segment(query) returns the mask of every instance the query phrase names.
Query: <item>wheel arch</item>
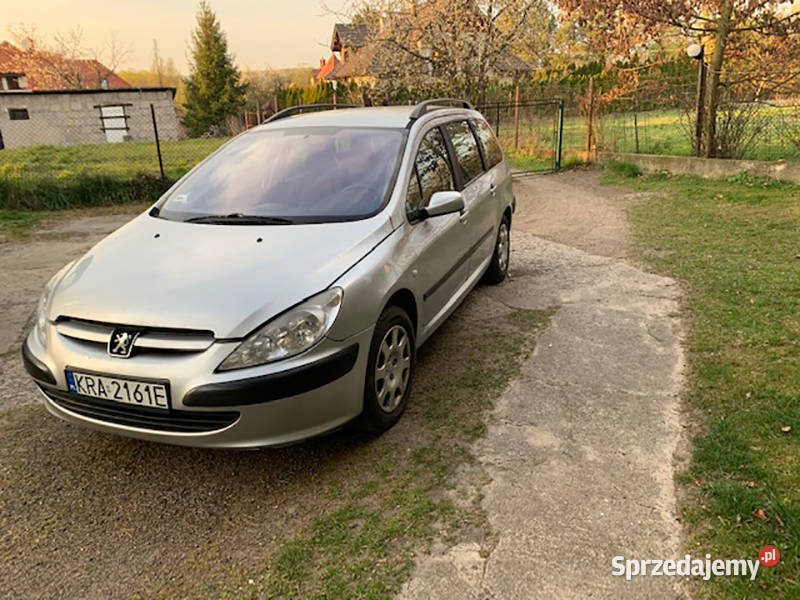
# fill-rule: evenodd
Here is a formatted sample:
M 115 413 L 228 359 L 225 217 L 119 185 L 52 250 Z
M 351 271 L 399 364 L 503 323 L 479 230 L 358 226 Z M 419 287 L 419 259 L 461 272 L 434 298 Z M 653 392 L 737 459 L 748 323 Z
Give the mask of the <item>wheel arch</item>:
M 407 288 L 402 288 L 393 292 L 385 303 L 381 312 L 390 306 L 396 306 L 404 310 L 408 315 L 414 329 L 414 336 L 418 337 L 419 318 L 416 298 L 411 290 Z

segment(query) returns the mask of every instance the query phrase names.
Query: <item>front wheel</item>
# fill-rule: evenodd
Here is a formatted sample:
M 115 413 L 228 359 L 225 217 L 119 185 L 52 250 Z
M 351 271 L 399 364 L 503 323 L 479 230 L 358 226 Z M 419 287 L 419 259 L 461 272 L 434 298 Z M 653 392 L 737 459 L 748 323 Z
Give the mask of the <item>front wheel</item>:
M 356 423 L 359 428 L 366 431 L 377 433 L 387 430 L 397 423 L 405 410 L 413 378 L 415 362 L 415 338 L 412 324 L 406 312 L 399 307 L 390 306 L 381 315 L 376 324 L 369 351 L 365 386 L 363 411 Z
M 499 226 L 495 245 L 491 261 L 484 277 L 485 282 L 491 284 L 497 284 L 501 282 L 506 278 L 509 266 L 511 238 L 510 229 L 510 218 L 505 214 Z

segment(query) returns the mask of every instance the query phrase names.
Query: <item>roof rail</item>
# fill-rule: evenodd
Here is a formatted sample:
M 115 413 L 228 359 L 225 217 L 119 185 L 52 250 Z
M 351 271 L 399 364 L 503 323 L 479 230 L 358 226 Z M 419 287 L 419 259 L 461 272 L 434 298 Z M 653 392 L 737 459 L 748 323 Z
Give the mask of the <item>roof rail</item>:
M 265 124 L 282 119 L 310 110 L 331 110 L 347 108 L 359 108 L 359 105 L 349 104 L 312 104 L 308 105 L 303 105 L 293 106 L 280 111 L 273 115 L 262 123 Z
M 465 100 L 446 98 L 438 98 L 424 101 L 417 104 L 409 117 L 410 122 L 419 118 L 428 112 L 431 108 L 436 107 L 443 108 L 447 106 L 456 106 L 472 110 L 474 109 L 472 104 Z

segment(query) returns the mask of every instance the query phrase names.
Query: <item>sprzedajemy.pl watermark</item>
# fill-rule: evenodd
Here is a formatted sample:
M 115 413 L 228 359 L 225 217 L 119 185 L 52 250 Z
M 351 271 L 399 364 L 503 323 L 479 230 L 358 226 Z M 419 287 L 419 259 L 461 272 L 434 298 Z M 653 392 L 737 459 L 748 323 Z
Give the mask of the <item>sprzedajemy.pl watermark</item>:
M 705 559 L 694 558 L 687 554 L 683 559 L 627 559 L 623 556 L 616 556 L 611 559 L 612 575 L 619 577 L 623 576 L 629 581 L 634 577 L 644 576 L 693 577 L 701 577 L 704 581 L 714 577 L 749 576 L 750 580 L 755 580 L 760 566 L 773 567 L 780 561 L 780 552 L 776 546 L 768 545 L 762 547 L 756 560 L 746 559 L 712 559 L 710 554 L 705 554 Z

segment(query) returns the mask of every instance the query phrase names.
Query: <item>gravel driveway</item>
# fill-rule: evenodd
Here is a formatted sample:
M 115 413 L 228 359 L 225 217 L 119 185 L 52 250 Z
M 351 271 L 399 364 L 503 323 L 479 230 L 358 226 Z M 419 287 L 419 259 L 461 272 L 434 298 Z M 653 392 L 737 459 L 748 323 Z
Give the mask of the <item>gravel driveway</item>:
M 553 310 L 553 317 L 521 373 L 497 402 L 486 436 L 474 449 L 489 478 L 479 491 L 492 534 L 476 541 L 435 546 L 435 551 L 420 556 L 413 576 L 401 594 L 406 598 L 645 597 L 674 597 L 678 592 L 662 579 L 627 584 L 610 576 L 610 556 L 678 557 L 680 550 L 672 477 L 673 458 L 681 440 L 677 393 L 682 383 L 678 289 L 673 281 L 643 272 L 625 261 L 627 234 L 623 213 L 624 203 L 638 200 L 626 192 L 602 187 L 591 172 L 520 178 L 515 188 L 518 201 L 510 281 L 496 288 L 478 287 L 439 338 L 454 339 L 462 329 L 515 307 Z M 336 435 L 292 448 L 267 452 L 217 452 L 167 447 L 85 431 L 47 416 L 19 362 L 19 347 L 41 289 L 52 273 L 133 215 L 125 211 L 115 214 L 74 213 L 34 232 L 30 241 L 0 243 L 0 366 L 5 384 L 0 401 L 0 588 L 15 598 L 165 596 L 200 593 L 196 576 L 237 579 L 264 560 L 273 541 L 309 521 L 327 498 L 318 493 L 362 476 L 371 448 L 360 440 Z M 434 356 L 427 359 L 431 379 L 447 367 Z M 414 414 L 409 425 L 391 431 L 390 436 L 413 435 Z

